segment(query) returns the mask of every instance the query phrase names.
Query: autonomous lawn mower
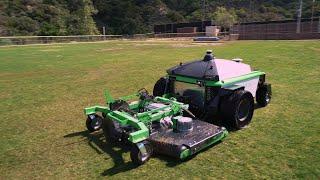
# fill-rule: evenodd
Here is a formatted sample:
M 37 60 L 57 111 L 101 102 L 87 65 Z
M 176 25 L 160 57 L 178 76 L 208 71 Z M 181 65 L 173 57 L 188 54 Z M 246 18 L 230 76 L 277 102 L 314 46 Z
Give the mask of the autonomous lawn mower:
M 208 51 L 202 60 L 193 61 L 185 64 L 181 63 L 178 65 L 167 70 L 167 75 L 159 79 L 155 84 L 153 91 L 153 95 L 150 95 L 146 89 L 141 89 L 135 94 L 116 99 L 112 98 L 108 91 L 105 92 L 106 106 L 97 105 L 83 109 L 87 117 L 86 125 L 88 130 L 92 132 L 102 128 L 106 139 L 109 142 L 125 143 L 132 146 L 130 154 L 131 160 L 138 165 L 144 164 L 154 153 L 163 154 L 181 159 L 185 159 L 210 146 L 220 141 L 227 136 L 228 130 L 237 130 L 246 127 L 250 122 L 252 118 L 254 110 L 254 96 L 259 106 L 263 107 L 268 105 L 271 99 L 271 85 L 265 82 L 265 73 L 260 71 L 252 71 L 249 65 L 242 63 L 241 59 L 226 60 L 214 58 L 212 51 Z

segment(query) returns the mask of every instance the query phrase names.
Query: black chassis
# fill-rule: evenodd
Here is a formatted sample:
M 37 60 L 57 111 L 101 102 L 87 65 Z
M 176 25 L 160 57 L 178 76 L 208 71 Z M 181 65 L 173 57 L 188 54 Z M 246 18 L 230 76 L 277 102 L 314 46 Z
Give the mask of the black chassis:
M 236 86 L 238 85 L 228 87 L 228 88 L 216 86 L 206 86 L 202 84 L 204 83 L 199 83 L 200 86 L 205 86 L 205 96 L 204 100 L 205 100 L 203 108 L 195 107 L 192 103 L 190 99 L 187 99 L 181 96 L 177 96 L 174 92 L 174 82 L 176 81 L 175 77 L 169 76 L 168 77 L 170 78 L 164 78 L 166 79 L 166 83 L 165 94 L 170 94 L 175 97 L 179 101 L 190 105 L 190 111 L 196 115 L 196 117 L 200 119 L 209 122 L 213 120 L 211 119 L 215 119 L 214 125 L 215 124 L 221 125 L 219 112 L 221 100 L 222 100 L 235 92 L 235 91 L 244 90 L 244 86 Z M 271 85 L 266 83 L 265 80 L 265 75 L 260 75 L 259 80 L 258 87 L 267 86 L 268 89 L 271 93 Z M 212 118 L 215 117 L 217 118 Z

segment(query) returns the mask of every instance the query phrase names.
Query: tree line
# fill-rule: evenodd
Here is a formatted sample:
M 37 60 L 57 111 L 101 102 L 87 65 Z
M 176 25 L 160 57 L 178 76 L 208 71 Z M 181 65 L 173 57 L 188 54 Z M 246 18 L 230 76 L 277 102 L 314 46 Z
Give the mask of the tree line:
M 229 26 L 230 23 L 239 22 L 266 21 L 274 20 L 295 19 L 299 0 L 205 0 L 106 0 L 2 0 L 0 3 L 0 36 L 25 35 L 72 35 L 101 34 L 101 28 L 105 25 L 107 34 L 131 34 L 152 32 L 153 25 L 157 24 L 183 22 L 207 20 L 215 20 L 225 26 Z M 310 18 L 312 13 L 312 5 L 315 18 L 320 16 L 320 2 L 311 0 L 303 0 L 303 18 Z

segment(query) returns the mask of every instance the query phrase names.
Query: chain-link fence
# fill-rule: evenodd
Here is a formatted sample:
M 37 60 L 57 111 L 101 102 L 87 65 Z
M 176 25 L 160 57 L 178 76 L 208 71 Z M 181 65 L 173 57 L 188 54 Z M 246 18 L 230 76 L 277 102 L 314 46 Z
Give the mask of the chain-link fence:
M 297 23 L 295 20 L 275 21 L 265 22 L 261 22 L 243 23 L 238 25 L 234 25 L 231 29 L 231 33 L 235 34 L 239 34 L 239 40 L 259 40 L 276 39 L 274 40 L 281 39 L 320 39 L 320 27 L 318 18 L 314 18 L 313 20 L 309 19 L 305 19 L 301 21 L 300 27 L 300 31 L 301 32 L 297 33 Z

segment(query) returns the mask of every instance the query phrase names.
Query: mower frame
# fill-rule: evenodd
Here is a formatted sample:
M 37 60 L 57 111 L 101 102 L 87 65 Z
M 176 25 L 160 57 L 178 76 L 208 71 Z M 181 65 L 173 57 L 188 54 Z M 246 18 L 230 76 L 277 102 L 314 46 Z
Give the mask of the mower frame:
M 137 130 L 129 134 L 128 140 L 133 143 L 137 143 L 147 139 L 150 134 L 150 128 L 148 127 L 152 122 L 156 121 L 160 121 L 162 118 L 170 116 L 177 116 L 182 114 L 182 109 L 188 109 L 188 105 L 183 103 L 179 102 L 174 98 L 154 97 L 153 100 L 146 99 L 138 101 L 134 101 L 129 104 L 129 108 L 132 110 L 136 110 L 140 107 L 142 107 L 149 102 L 153 101 L 168 104 L 163 107 L 148 111 L 147 112 L 137 113 L 135 117 L 126 112 L 122 111 L 112 110 L 107 106 L 103 106 L 95 105 L 97 106 L 88 107 L 84 109 L 84 113 L 89 117 L 92 115 L 99 113 L 102 113 L 105 119 L 111 120 L 115 121 L 124 126 L 128 125 L 133 127 Z M 106 101 L 109 105 L 115 101 L 111 96 L 107 90 L 105 92 Z M 139 96 L 137 93 L 119 98 L 121 100 L 128 100 L 133 99 Z

